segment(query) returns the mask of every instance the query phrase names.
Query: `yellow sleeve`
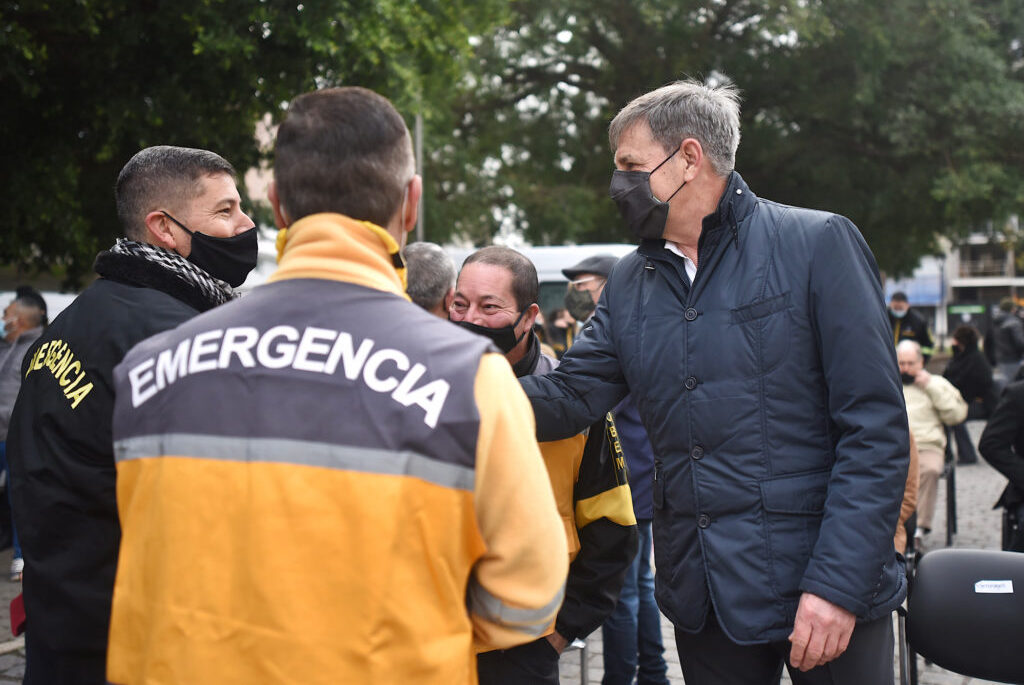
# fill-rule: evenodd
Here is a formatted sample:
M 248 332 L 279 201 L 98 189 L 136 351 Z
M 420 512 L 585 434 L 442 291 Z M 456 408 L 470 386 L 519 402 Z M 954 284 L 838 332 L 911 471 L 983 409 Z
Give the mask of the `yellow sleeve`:
M 568 555 L 564 529 L 556 508 L 549 480 L 535 438 L 535 425 L 530 405 L 504 358 L 497 354 L 485 354 L 481 361 L 475 384 L 475 396 L 480 416 L 480 427 L 477 448 L 475 495 L 476 517 L 487 550 L 475 566 L 468 593 L 469 610 L 474 629 L 475 647 L 480 651 L 509 647 L 531 641 L 549 632 L 562 601 L 568 568 Z

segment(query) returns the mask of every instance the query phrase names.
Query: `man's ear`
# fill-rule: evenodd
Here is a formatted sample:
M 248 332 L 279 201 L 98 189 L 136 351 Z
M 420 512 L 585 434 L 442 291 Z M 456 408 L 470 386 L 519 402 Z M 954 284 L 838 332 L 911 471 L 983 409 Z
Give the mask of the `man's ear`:
M 522 322 L 526 324 L 526 330 L 531 330 L 540 312 L 539 306 L 535 303 L 530 305 L 524 313 Z
M 268 189 L 268 199 L 272 208 L 273 213 L 276 226 L 280 229 L 289 227 L 289 223 L 287 219 L 285 210 L 280 201 L 276 186 L 276 181 L 272 180 L 269 184 Z
M 176 251 L 177 243 L 172 230 L 173 223 L 160 211 L 152 211 L 146 215 L 144 220 L 145 224 L 147 241 L 151 244 L 171 250 Z
M 684 180 L 688 182 L 692 181 L 700 172 L 706 161 L 700 142 L 693 138 L 688 138 L 683 140 L 680 146 L 680 154 L 681 160 L 685 162 L 687 166 L 684 172 Z
M 413 176 L 408 185 L 408 197 L 405 208 L 405 214 L 402 218 L 402 229 L 407 233 L 412 231 L 415 227 L 417 222 L 419 210 L 419 204 L 422 194 L 422 177 L 417 174 Z

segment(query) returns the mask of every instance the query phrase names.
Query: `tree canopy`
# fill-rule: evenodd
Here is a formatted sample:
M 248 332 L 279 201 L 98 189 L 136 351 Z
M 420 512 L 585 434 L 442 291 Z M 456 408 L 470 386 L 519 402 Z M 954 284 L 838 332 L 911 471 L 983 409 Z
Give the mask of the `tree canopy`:
M 481 243 L 506 225 L 522 231 L 535 243 L 630 239 L 606 194 L 612 166 L 606 131 L 613 114 L 635 96 L 686 75 L 714 80 L 731 79 L 743 91 L 743 134 L 736 165 L 757 194 L 779 201 L 840 212 L 852 218 L 865 234 L 883 268 L 896 272 L 911 270 L 921 255 L 934 249 L 935 234 L 956 234 L 1023 209 L 1024 155 L 1020 143 L 1024 119 L 1023 17 L 1012 2 L 969 0 L 850 0 L 805 2 L 785 0 L 718 0 L 709 4 L 663 0 L 526 0 L 516 3 L 513 20 L 479 41 L 477 55 L 446 126 L 455 131 L 434 130 L 447 142 L 431 146 L 435 200 L 426 207 L 434 239 L 447 230 Z
M 422 0 L 412 3 L 395 0 L 179 0 L 175 2 L 104 0 L 1 0 L 0 5 L 0 73 L 5 105 L 0 111 L 0 178 L 7 193 L 0 214 L 3 230 L 0 261 L 38 269 L 61 269 L 71 285 L 89 271 L 96 252 L 110 245 L 119 233 L 112 193 L 118 171 L 135 152 L 148 145 L 169 144 L 214 149 L 242 172 L 259 162 L 261 153 L 254 139 L 256 124 L 266 113 L 277 118 L 290 97 L 324 85 L 361 85 L 386 93 L 404 113 L 426 106 L 434 89 L 443 88 L 462 74 L 461 60 L 470 52 L 469 37 L 487 30 L 500 16 L 505 3 L 498 0 Z
M 757 194 L 777 201 L 842 212 L 861 227 L 884 270 L 905 272 L 933 248 L 936 234 L 956 235 L 993 220 L 997 225 L 1024 205 L 1024 17 L 1017 0 L 714 0 L 700 3 L 674 0 L 322 0 L 181 0 L 171 3 L 154 0 L 0 0 L 0 77 L 6 106 L 1 110 L 0 177 L 8 195 L 1 211 L 0 261 L 28 268 L 60 270 L 71 285 L 89 271 L 94 255 L 119 235 L 111 192 L 118 170 L 136 150 L 153 143 L 198 146 L 218 151 L 242 172 L 264 158 L 254 139 L 255 123 L 268 114 L 276 120 L 295 94 L 326 85 L 363 85 L 387 95 L 405 115 L 425 115 L 427 237 L 440 243 L 456 236 L 484 245 L 502 231 L 519 231 L 536 244 L 630 239 L 606 194 L 612 168 L 606 124 L 630 98 L 684 76 L 732 81 L 743 91 L 743 136 L 736 165 Z

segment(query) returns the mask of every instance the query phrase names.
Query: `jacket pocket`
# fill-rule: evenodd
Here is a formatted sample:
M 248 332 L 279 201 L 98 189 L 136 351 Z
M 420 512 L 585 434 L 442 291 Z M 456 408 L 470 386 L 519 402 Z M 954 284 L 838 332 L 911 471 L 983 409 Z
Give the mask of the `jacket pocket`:
M 776 514 L 811 515 L 820 515 L 824 513 L 824 508 L 830 474 L 829 470 L 783 476 L 760 482 L 763 508 L 766 512 Z
M 805 571 L 818 538 L 828 489 L 829 470 L 784 476 L 760 482 L 763 513 L 763 528 L 767 548 L 769 579 L 776 596 L 782 601 L 795 603 L 799 596 L 799 584 Z
M 743 335 L 747 346 L 753 353 L 756 364 L 755 374 L 767 374 L 783 361 L 791 346 L 790 333 L 791 304 L 790 291 L 779 295 L 731 309 L 730 313 L 731 323 L 739 328 Z

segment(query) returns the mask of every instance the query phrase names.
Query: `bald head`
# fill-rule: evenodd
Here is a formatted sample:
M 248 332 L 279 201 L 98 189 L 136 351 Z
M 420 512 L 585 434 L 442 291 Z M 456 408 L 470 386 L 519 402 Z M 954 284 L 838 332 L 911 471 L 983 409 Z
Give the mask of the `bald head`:
M 924 368 L 924 359 L 921 347 L 917 342 L 909 340 L 904 340 L 899 343 L 896 348 L 897 358 L 900 372 L 909 376 L 918 376 Z

